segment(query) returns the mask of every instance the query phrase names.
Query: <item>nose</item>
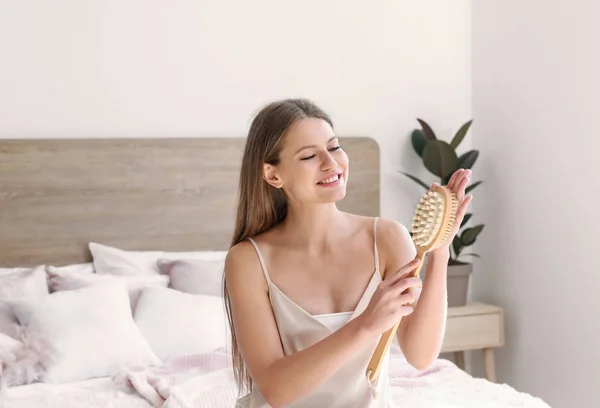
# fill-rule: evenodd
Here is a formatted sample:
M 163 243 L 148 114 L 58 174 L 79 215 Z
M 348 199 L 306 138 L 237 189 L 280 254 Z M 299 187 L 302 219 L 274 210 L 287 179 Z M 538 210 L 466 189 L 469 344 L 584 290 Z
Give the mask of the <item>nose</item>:
M 337 163 L 330 153 L 326 152 L 323 156 L 323 158 L 320 166 L 322 171 L 325 172 L 330 171 L 336 168 L 337 167 Z

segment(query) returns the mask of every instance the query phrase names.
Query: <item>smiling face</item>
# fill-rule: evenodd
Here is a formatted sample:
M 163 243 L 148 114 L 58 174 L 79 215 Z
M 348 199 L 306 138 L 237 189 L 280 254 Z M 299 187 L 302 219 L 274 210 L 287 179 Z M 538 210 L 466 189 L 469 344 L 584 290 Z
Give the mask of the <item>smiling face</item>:
M 328 203 L 340 200 L 345 197 L 348 177 L 348 157 L 342 149 L 331 127 L 326 121 L 315 118 L 306 118 L 296 122 L 288 129 L 285 140 L 285 144 L 280 155 L 277 165 L 264 164 L 264 179 L 276 188 L 282 188 L 291 202 L 312 203 Z

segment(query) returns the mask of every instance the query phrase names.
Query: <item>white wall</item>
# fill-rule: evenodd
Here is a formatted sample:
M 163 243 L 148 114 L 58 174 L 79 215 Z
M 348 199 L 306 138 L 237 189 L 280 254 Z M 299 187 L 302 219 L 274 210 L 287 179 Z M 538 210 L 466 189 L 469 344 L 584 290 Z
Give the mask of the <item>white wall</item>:
M 488 223 L 476 250 L 482 255 L 473 287 L 474 296 L 494 300 L 506 308 L 506 347 L 497 352 L 498 377 L 519 388 L 544 397 L 553 408 L 600 407 L 598 387 L 600 359 L 600 269 L 598 258 L 600 219 L 597 215 L 600 182 L 598 177 L 600 93 L 599 3 L 595 1 L 543 1 L 489 0 L 484 2 L 473 2 L 473 73 L 474 147 L 481 149 L 481 165 L 476 171 L 485 181 L 477 197 L 476 211 Z
M 0 1 L 0 137 L 167 137 L 244 136 L 253 113 L 263 104 L 274 98 L 301 96 L 315 100 L 334 117 L 339 135 L 368 135 L 379 141 L 382 151 L 383 193 L 382 214 L 409 222 L 413 203 L 422 190 L 396 172 L 401 169 L 420 169 L 407 137 L 417 124 L 415 117 L 424 117 L 446 138 L 471 116 L 470 1 L 431 0 L 416 2 L 390 0 L 367 3 L 359 0 L 284 2 L 274 0 L 236 1 L 211 1 L 107 0 L 98 2 L 75 0 L 48 1 Z
M 474 2 L 471 34 L 471 1 L 369 1 L 302 1 L 292 10 L 288 2 L 257 0 L 252 2 L 127 0 L 83 1 L 0 0 L 0 137 L 243 137 L 254 110 L 271 99 L 292 96 L 310 96 L 332 114 L 341 135 L 367 135 L 376 138 L 382 149 L 382 215 L 408 221 L 419 188 L 395 173 L 402 168 L 425 176 L 410 147 L 408 136 L 418 117 L 426 118 L 445 139 L 474 115 L 473 134 L 462 143 L 482 150 L 474 175 L 486 183 L 476 190 L 475 214 L 487 224 L 475 249 L 484 257 L 476 264 L 473 297 L 495 301 L 506 308 L 507 346 L 497 352 L 498 378 L 547 399 L 553 407 L 600 406 L 592 381 L 593 368 L 600 366 L 599 343 L 600 271 L 594 256 L 599 219 L 593 212 L 599 184 L 595 162 L 600 144 L 595 123 L 599 113 L 598 2 L 498 1 Z

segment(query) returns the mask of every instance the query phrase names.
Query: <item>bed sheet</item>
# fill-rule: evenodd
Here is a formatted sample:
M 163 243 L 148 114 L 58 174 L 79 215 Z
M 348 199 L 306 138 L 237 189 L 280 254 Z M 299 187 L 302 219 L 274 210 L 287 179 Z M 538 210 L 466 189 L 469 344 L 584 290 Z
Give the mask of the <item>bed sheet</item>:
M 171 386 L 168 398 L 164 401 L 153 401 L 142 396 L 142 386 L 138 390 L 115 382 L 110 378 L 103 378 L 62 385 L 35 384 L 7 389 L 2 408 L 101 408 L 230 408 L 234 407 L 237 395 L 231 369 L 220 368 L 198 375 L 190 376 L 185 380 Z M 493 383 L 481 378 L 475 378 L 461 370 L 450 361 L 439 359 L 427 370 L 419 371 L 411 367 L 402 356 L 393 356 L 391 360 L 390 380 L 391 392 L 395 406 L 405 408 L 509 408 L 513 407 L 530 408 L 551 408 L 541 399 L 519 391 L 508 385 Z
M 424 371 L 419 371 L 410 366 L 403 357 L 392 357 L 392 362 L 390 383 L 392 396 L 395 406 L 405 408 L 508 408 L 516 407 L 527 408 L 550 408 L 548 404 L 539 398 L 517 390 L 506 384 L 494 383 L 482 378 L 473 377 L 459 368 L 453 363 L 447 360 L 441 359 L 436 360 L 430 368 Z
M 6 408 L 135 408 L 153 408 L 151 404 L 135 392 L 124 386 L 117 385 L 109 376 L 90 380 L 64 384 L 50 384 L 38 383 L 9 388 L 4 391 L 4 395 L 0 396 L 0 408 Z

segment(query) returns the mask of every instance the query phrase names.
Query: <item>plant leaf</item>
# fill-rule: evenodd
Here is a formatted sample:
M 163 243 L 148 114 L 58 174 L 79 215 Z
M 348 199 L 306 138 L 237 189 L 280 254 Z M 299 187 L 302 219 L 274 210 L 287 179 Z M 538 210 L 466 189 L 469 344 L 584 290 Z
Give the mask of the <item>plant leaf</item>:
M 411 139 L 413 148 L 417 154 L 421 157 L 422 157 L 422 153 L 424 148 L 427 143 L 427 139 L 424 135 L 422 131 L 418 129 L 416 129 L 412 132 Z
M 471 256 L 479 258 L 481 258 L 480 255 L 479 255 L 475 253 L 468 253 L 466 254 L 461 255 L 464 256 Z
M 453 173 L 457 169 L 458 163 L 458 159 L 455 152 L 447 142 L 438 140 L 431 141 L 429 140 L 423 151 L 423 156 L 422 156 L 425 167 L 432 173 L 437 176 L 440 180 L 444 180 L 448 175 Z
M 452 245 L 455 253 L 455 256 L 458 257 L 462 249 L 462 244 L 461 239 L 457 234 L 453 239 Z
M 470 126 L 473 120 L 469 120 L 469 121 L 462 125 L 462 126 L 455 135 L 450 144 L 454 149 L 456 149 L 462 141 L 467 133 Z
M 417 118 L 417 120 L 420 124 L 421 125 L 424 136 L 429 140 L 437 140 L 437 138 L 431 127 L 427 124 L 424 120 Z
M 480 152 L 476 150 L 472 150 L 465 153 L 458 158 L 458 167 L 460 168 L 467 169 L 471 169 L 478 157 L 479 153 Z
M 474 244 L 479 233 L 483 230 L 484 226 L 483 224 L 479 224 L 481 225 L 473 226 L 475 227 L 465 229 L 463 233 L 462 232 L 461 241 L 463 245 L 464 246 L 469 246 Z
M 462 228 L 469 220 L 472 216 L 474 214 L 470 213 L 466 213 L 461 223 L 460 228 Z
M 480 184 L 482 183 L 482 181 L 478 181 L 470 185 L 465 188 L 465 194 L 467 194 L 476 187 Z
M 425 183 L 417 178 L 417 177 L 411 175 L 405 172 L 400 172 L 418 184 L 422 186 L 426 189 L 428 189 L 431 187 Z

